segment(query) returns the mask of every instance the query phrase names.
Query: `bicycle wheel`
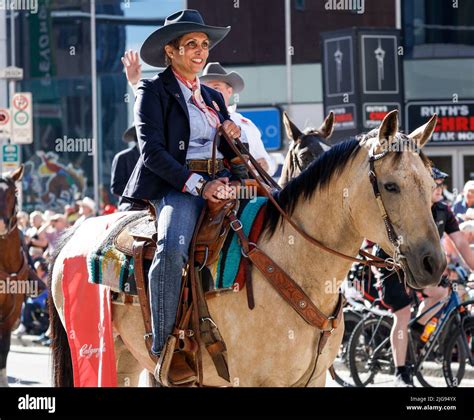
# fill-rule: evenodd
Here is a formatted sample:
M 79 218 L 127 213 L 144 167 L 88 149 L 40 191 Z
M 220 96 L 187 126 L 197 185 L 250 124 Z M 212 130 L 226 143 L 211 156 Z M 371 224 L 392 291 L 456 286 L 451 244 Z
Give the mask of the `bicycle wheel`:
M 375 382 L 375 377 L 377 373 L 383 373 L 392 375 L 394 371 L 394 367 L 390 341 L 390 333 L 392 326 L 391 318 L 381 317 L 368 317 L 359 322 L 351 336 L 349 343 L 348 357 L 350 372 L 355 385 L 359 387 L 364 387 Z M 381 378 L 381 383 L 386 382 L 393 381 L 392 377 L 388 378 Z
M 419 382 L 424 387 L 445 387 L 446 385 L 443 375 L 443 369 L 444 350 L 442 345 L 443 341 L 443 334 L 432 343 L 430 352 L 424 361 L 420 365 L 418 370 L 415 375 Z
M 346 387 L 353 387 L 355 386 L 351 378 L 346 374 L 349 373 L 348 354 L 348 349 L 350 337 L 355 328 L 362 318 L 362 315 L 352 310 L 348 310 L 344 312 L 344 333 L 342 342 L 338 354 L 334 363 L 335 373 L 334 381 L 341 386 Z
M 446 345 L 444 354 L 443 367 L 443 372 L 446 383 L 449 387 L 456 387 L 460 386 L 462 380 L 468 373 L 471 378 L 474 377 L 474 366 L 470 364 L 469 357 L 474 355 L 474 317 L 469 316 L 464 321 L 462 330 L 458 330 L 456 334 L 452 336 Z

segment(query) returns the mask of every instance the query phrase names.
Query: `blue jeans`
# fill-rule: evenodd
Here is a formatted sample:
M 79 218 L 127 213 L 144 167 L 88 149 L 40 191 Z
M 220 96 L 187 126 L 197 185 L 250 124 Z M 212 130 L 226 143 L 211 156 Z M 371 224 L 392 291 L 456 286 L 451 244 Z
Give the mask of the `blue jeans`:
M 198 219 L 205 204 L 205 199 L 172 189 L 161 200 L 150 200 L 157 213 L 157 249 L 149 270 L 149 292 L 152 322 L 152 329 L 153 337 L 152 352 L 157 355 L 161 352 L 167 337 L 173 332 L 179 300 L 183 267 L 187 264 L 189 256 L 189 249 Z M 230 177 L 230 171 L 224 170 L 217 174 L 218 177 Z M 209 175 L 201 174 L 204 178 L 209 179 Z
M 173 331 L 178 305 L 182 275 L 182 270 L 189 257 L 189 248 L 197 221 L 205 202 L 202 198 L 178 191 L 173 189 L 164 197 L 160 200 L 151 200 L 157 215 L 157 249 L 149 270 L 149 291 L 152 321 L 153 342 L 152 352 L 158 355 L 163 347 L 167 337 Z

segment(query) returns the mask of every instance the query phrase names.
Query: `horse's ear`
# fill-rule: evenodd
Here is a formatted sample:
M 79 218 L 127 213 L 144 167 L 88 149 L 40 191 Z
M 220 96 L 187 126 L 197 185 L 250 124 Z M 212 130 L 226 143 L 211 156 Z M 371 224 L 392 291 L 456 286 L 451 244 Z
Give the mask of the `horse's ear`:
M 423 147 L 431 137 L 433 133 L 437 123 L 437 116 L 435 113 L 428 122 L 422 126 L 421 126 L 408 135 L 412 140 L 415 140 L 419 148 Z
M 391 143 L 396 137 L 398 130 L 398 110 L 393 110 L 386 115 L 381 124 L 379 128 L 378 137 L 378 143 L 375 150 L 376 153 L 381 153 L 389 149 Z
M 318 130 L 322 137 L 326 139 L 330 137 L 332 135 L 334 128 L 334 113 L 331 111 L 322 124 Z
M 283 113 L 283 120 L 288 138 L 291 139 L 296 142 L 301 137 L 302 133 L 290 119 L 285 111 Z
M 17 182 L 21 180 L 23 176 L 24 170 L 24 166 L 23 164 L 18 168 L 15 171 L 9 175 L 11 179 L 15 182 Z
M 395 137 L 398 130 L 398 110 L 393 110 L 386 115 L 379 129 L 379 139 L 381 143 L 384 141 L 391 141 Z

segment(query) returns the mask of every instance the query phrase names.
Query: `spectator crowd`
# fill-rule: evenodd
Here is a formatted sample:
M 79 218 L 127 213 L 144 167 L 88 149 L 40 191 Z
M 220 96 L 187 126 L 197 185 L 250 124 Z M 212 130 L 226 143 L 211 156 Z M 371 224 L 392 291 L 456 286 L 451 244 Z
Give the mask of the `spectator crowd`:
M 17 224 L 21 234 L 25 251 L 28 257 L 30 266 L 34 268 L 38 277 L 47 285 L 49 264 L 58 244 L 60 238 L 66 229 L 81 223 L 86 219 L 97 215 L 97 207 L 95 201 L 88 197 L 84 197 L 73 205 L 66 205 L 63 213 L 56 213 L 49 210 L 43 211 L 35 210 L 29 214 L 23 211 L 17 212 Z M 48 291 L 46 287 L 37 297 L 27 297 L 22 312 L 20 324 L 13 333 L 21 342 L 25 335 L 38 335 L 39 337 L 32 342 L 46 346 L 50 346 L 48 307 L 47 309 Z M 115 207 L 109 205 L 100 213 L 105 214 L 116 211 Z

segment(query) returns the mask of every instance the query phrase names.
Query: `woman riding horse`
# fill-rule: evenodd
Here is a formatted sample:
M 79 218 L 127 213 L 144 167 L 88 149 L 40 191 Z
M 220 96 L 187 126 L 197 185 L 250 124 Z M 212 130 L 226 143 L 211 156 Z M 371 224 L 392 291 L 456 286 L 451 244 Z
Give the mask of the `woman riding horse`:
M 215 27 L 206 25 L 198 11 L 192 10 L 183 10 L 168 17 L 162 27 L 150 35 L 141 48 L 141 57 L 149 65 L 159 67 L 166 63 L 168 68 L 150 80 L 142 80 L 136 90 L 135 123 L 140 151 L 140 158 L 123 193 L 125 197 L 150 201 L 156 211 L 158 232 L 157 249 L 149 271 L 149 289 L 151 305 L 153 338 L 152 351 L 158 358 L 168 336 L 173 330 L 178 303 L 183 266 L 188 262 L 188 250 L 198 218 L 206 200 L 216 203 L 232 196 L 229 179 L 233 172 L 245 176 L 241 163 L 225 141 L 221 141 L 216 152 L 216 179 L 211 180 L 212 169 L 213 143 L 217 132 L 225 132 L 231 139 L 240 138 L 241 129 L 230 120 L 222 95 L 210 88 L 200 85 L 198 75 L 206 64 L 210 50 L 228 34 L 230 27 Z

